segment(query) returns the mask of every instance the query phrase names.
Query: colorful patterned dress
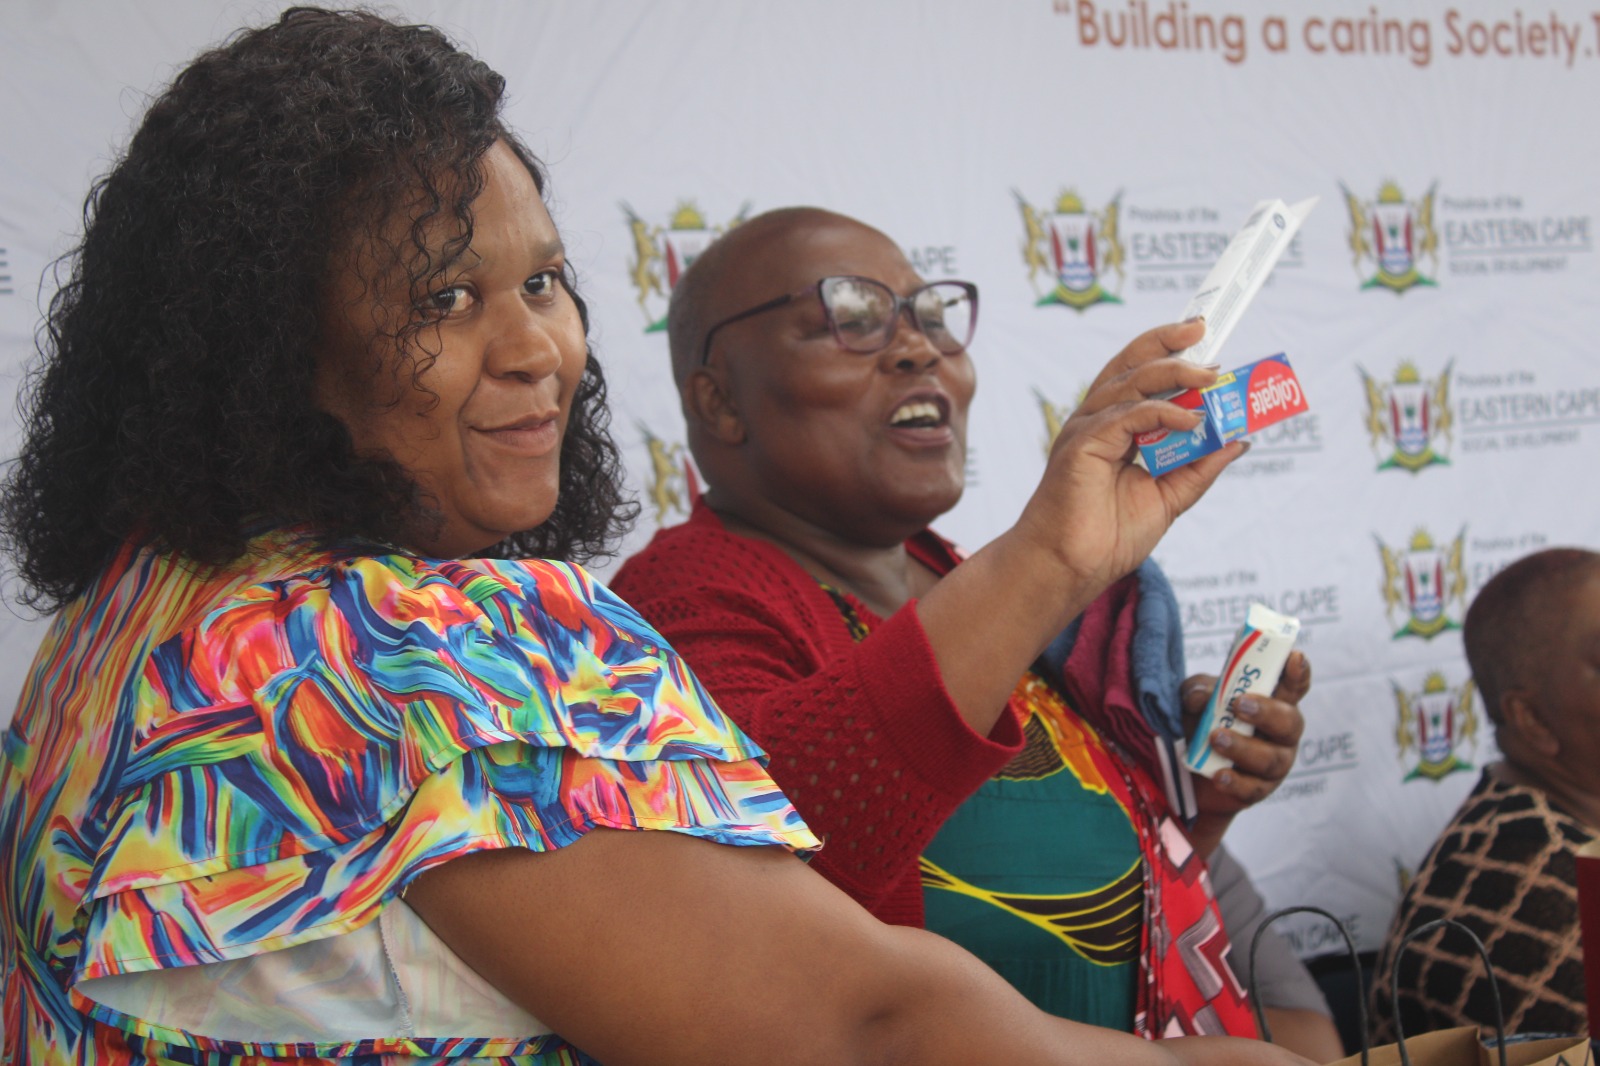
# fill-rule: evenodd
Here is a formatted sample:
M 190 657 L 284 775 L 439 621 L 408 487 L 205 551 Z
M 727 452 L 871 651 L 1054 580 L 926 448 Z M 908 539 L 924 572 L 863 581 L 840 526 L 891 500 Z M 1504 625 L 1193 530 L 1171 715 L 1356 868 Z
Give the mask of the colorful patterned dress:
M 726 844 L 812 849 L 818 843 L 766 773 L 763 753 L 719 711 L 681 660 L 634 611 L 576 566 L 544 561 L 429 560 L 370 545 L 327 545 L 301 529 L 264 533 L 234 565 L 204 569 L 135 545 L 124 549 L 85 595 L 61 611 L 37 654 L 0 761 L 0 1022 L 7 1062 L 123 1064 L 178 1062 L 233 1066 L 265 1056 L 366 1063 L 424 1058 L 552 1064 L 589 1061 L 530 1016 L 488 1012 L 454 1032 L 390 1026 L 406 1005 L 350 1001 L 343 1032 L 326 1031 L 342 997 L 395 996 L 396 974 L 386 955 L 409 930 L 397 896 L 423 870 L 473 851 L 517 846 L 540 852 L 571 844 L 593 827 L 672 830 Z M 297 1000 L 269 1005 L 249 991 L 285 961 L 312 986 Z M 181 999 L 197 978 L 216 995 L 203 1009 Z M 298 1003 L 315 1014 L 298 1030 L 291 1010 Z

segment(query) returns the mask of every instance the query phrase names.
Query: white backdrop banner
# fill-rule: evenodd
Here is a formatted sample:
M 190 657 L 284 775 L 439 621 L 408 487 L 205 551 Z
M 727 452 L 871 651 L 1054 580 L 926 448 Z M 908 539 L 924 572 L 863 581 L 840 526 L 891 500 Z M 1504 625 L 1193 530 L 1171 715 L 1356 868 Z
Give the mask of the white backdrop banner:
M 683 519 L 693 487 L 661 326 L 669 292 L 684 264 L 744 216 L 782 205 L 813 203 L 860 217 L 889 233 L 924 276 L 972 279 L 983 289 L 969 492 L 941 530 L 974 548 L 1010 524 L 1041 472 L 1048 438 L 1101 365 L 1137 332 L 1175 318 L 1256 200 L 1322 198 L 1220 358 L 1229 367 L 1285 351 L 1297 370 L 1312 410 L 1270 429 L 1156 552 L 1179 591 L 1191 669 L 1214 671 L 1249 602 L 1298 615 L 1316 675 L 1298 767 L 1276 796 L 1239 820 L 1229 839 L 1273 904 L 1319 903 L 1350 920 L 1364 949 L 1379 943 L 1402 884 L 1494 748 L 1462 654 L 1459 625 L 1475 591 L 1501 566 L 1543 545 L 1600 543 L 1600 500 L 1586 491 L 1600 430 L 1600 369 L 1589 351 L 1600 331 L 1594 220 L 1600 209 L 1600 5 L 1562 0 L 1540 4 L 1278 0 L 1060 0 L 764 3 L 481 0 L 387 8 L 446 28 L 509 78 L 509 119 L 552 170 L 551 205 L 595 314 L 597 350 L 609 371 L 617 429 L 644 512 L 628 551 L 660 524 Z M 276 14 L 275 6 L 190 0 L 20 0 L 5 7 L 0 45 L 0 372 L 9 395 L 29 361 L 51 260 L 71 244 L 89 181 L 112 161 L 147 101 L 200 48 Z M 41 623 L 0 613 L 0 705 L 12 706 Z M 1290 931 L 1302 954 L 1331 950 L 1330 931 L 1310 919 Z M 6 420 L 0 444 L 14 454 L 17 428 Z

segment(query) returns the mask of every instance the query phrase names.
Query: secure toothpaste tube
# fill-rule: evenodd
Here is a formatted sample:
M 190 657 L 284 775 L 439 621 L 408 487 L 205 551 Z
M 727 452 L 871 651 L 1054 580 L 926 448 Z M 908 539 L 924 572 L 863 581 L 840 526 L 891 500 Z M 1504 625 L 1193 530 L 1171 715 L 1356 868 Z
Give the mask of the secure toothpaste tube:
M 1186 762 L 1190 770 L 1208 777 L 1232 765 L 1232 761 L 1215 752 L 1211 736 L 1217 728 L 1227 728 L 1247 736 L 1254 733 L 1251 723 L 1237 720 L 1237 700 L 1246 693 L 1269 695 L 1275 689 L 1300 628 L 1299 620 L 1276 612 L 1259 603 L 1253 603 L 1249 608 L 1196 730 L 1193 745 L 1187 753 Z

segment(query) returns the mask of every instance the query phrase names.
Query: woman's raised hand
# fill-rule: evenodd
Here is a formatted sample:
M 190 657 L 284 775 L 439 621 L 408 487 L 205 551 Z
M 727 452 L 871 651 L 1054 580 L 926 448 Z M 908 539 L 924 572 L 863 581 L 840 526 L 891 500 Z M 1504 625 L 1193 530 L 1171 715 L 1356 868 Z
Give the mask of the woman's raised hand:
M 1203 337 L 1204 323 L 1198 321 L 1159 327 L 1139 336 L 1105 366 L 1054 441 L 1044 476 L 1015 524 L 950 574 L 918 603 L 918 612 L 952 698 L 974 730 L 987 734 L 1021 673 L 1054 636 L 1114 581 L 1138 566 L 1180 514 L 1195 503 L 1245 447 L 1238 442 L 1156 479 L 1134 463 L 1136 433 L 1159 429 L 1192 432 L 1200 417 L 1156 396 L 1214 382 L 1216 371 L 1170 357 Z
M 1158 397 L 1173 391 L 1208 385 L 1216 379 L 1215 370 L 1170 357 L 1203 336 L 1203 321 L 1160 326 L 1139 336 L 1107 364 L 1091 386 L 1082 404 L 1067 420 L 1054 443 L 1044 476 L 1015 528 L 1042 550 L 1050 552 L 1065 570 L 1090 586 L 1091 595 L 1140 564 L 1179 515 L 1193 505 L 1246 446 L 1236 443 L 1157 479 L 1134 463 L 1136 434 L 1161 429 L 1177 432 L 1193 431 L 1202 417 Z

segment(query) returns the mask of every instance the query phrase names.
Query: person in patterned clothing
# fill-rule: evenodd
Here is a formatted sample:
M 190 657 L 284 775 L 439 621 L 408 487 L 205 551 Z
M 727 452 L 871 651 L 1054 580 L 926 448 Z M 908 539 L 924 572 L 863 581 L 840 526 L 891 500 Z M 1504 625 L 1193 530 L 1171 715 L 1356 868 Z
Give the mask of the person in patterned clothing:
M 1015 524 L 969 558 L 929 528 L 961 499 L 968 460 L 966 433 L 980 359 L 967 351 L 977 323 L 977 287 L 957 280 L 924 282 L 891 239 L 865 223 L 817 207 L 778 208 L 742 223 L 701 253 L 675 285 L 668 321 L 671 358 L 695 459 L 709 486 L 685 523 L 662 530 L 616 574 L 613 585 L 691 661 L 719 703 L 773 755 L 773 775 L 828 844 L 813 865 L 883 920 L 931 929 L 973 951 L 1045 1011 L 1145 1035 L 1256 1031 L 1215 898 L 1206 861 L 1235 812 L 1268 794 L 1290 769 L 1304 722 L 1297 704 L 1310 685 L 1309 661 L 1295 653 L 1276 691 L 1244 708 L 1259 727 L 1253 738 L 1220 730 L 1236 766 L 1199 788 L 1201 815 L 1188 827 L 1168 807 L 1149 716 L 1180 728 L 1180 700 L 1203 706 L 1214 679 L 1184 676 L 1178 608 L 1160 569 L 1145 559 L 1165 525 L 1113 540 L 1086 541 L 1107 474 L 1129 493 L 1162 498 L 1171 518 L 1237 453 L 1229 449 L 1158 479 L 1128 464 L 1124 427 L 1173 418 L 1162 390 L 1208 383 L 1215 372 L 1169 357 L 1204 334 L 1198 321 L 1155 328 L 1136 339 L 1104 368 L 1058 436 L 1037 489 Z M 1306 1050 L 1335 1058 L 1342 1048 L 1312 985 L 1313 1001 L 1289 1007 L 1274 1033 L 1304 1032 Z M 1086 479 L 1072 472 L 1087 453 L 1107 462 Z
M 1478 783 L 1440 835 L 1405 893 L 1378 960 L 1370 1007 L 1375 1040 L 1391 1041 L 1395 1030 L 1391 991 L 1398 987 L 1400 1019 L 1407 1034 L 1471 1024 L 1492 1032 L 1496 1017 L 1487 974 L 1468 937 L 1447 927 L 1413 940 L 1396 966 L 1395 953 L 1405 935 L 1436 918 L 1456 919 L 1485 943 L 1500 993 L 1507 1033 L 1584 1033 L 1588 1028 L 1576 888 L 1575 852 L 1600 832 L 1600 600 L 1600 554 L 1572 547 L 1538 552 L 1512 563 L 1483 586 L 1463 623 L 1467 654 L 1503 759 L 1485 768 Z
M 4 487 L 3 534 L 36 605 L 54 613 L 5 738 L 0 773 L 0 1060 L 24 1066 L 488 1063 L 551 1066 L 748 1062 L 1291 1063 L 1281 1050 L 1222 1040 L 1153 1044 L 1044 1016 L 952 944 L 878 923 L 794 857 L 819 843 L 766 773 L 764 753 L 721 712 L 661 635 L 574 562 L 603 550 L 618 528 L 619 472 L 583 307 L 543 197 L 544 171 L 500 120 L 503 79 L 435 31 L 363 13 L 298 8 L 199 57 L 153 103 L 119 163 L 94 187 L 69 281 L 52 302 L 23 450 Z

